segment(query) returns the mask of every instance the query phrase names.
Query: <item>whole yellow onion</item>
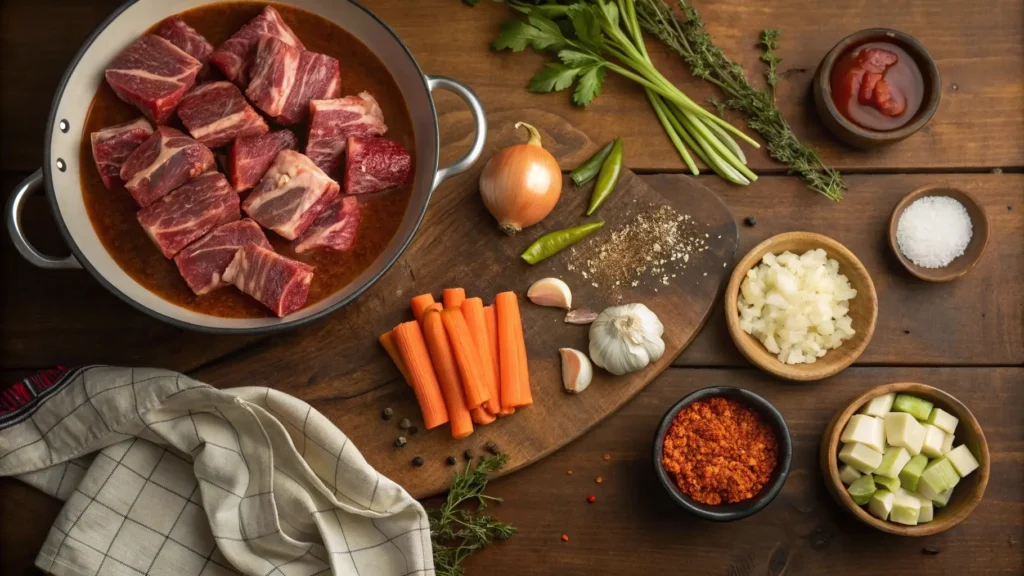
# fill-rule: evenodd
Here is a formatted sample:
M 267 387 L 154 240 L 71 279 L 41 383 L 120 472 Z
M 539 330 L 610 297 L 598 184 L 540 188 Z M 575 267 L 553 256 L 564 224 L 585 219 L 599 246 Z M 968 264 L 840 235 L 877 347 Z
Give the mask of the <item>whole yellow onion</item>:
M 489 160 L 480 177 L 480 192 L 487 210 L 496 218 L 502 231 L 511 235 L 542 220 L 553 210 L 560 196 L 562 184 L 561 170 L 553 156 L 542 147 L 539 133 L 533 126 L 521 122 L 514 125 L 517 129 L 524 126 L 530 136 L 528 143 L 510 146 L 500 151 Z

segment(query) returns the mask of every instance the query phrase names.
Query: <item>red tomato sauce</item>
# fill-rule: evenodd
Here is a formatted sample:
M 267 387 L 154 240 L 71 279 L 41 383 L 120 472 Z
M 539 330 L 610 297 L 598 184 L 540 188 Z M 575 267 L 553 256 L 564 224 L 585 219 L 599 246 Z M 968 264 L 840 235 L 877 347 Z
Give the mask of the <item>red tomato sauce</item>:
M 866 129 L 877 131 L 888 131 L 897 129 L 907 124 L 914 118 L 921 106 L 924 98 L 924 83 L 923 76 L 917 64 L 909 54 L 899 46 L 888 42 L 870 42 L 851 49 L 836 62 L 830 79 L 833 102 L 841 114 L 850 121 Z

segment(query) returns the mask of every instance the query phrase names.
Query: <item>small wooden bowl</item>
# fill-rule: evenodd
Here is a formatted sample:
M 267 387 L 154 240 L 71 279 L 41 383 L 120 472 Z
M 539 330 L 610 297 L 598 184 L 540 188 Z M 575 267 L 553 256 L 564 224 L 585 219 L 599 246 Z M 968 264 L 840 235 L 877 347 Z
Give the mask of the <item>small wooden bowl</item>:
M 990 234 L 987 214 L 978 201 L 971 194 L 959 189 L 938 185 L 930 185 L 916 189 L 905 196 L 894 207 L 889 220 L 889 245 L 899 261 L 911 274 L 920 279 L 933 282 L 946 282 L 959 278 L 975 267 L 980 260 L 988 243 Z M 897 242 L 897 231 L 899 219 L 908 206 L 919 198 L 930 196 L 945 196 L 953 198 L 963 205 L 972 221 L 972 237 L 963 255 L 955 259 L 945 267 L 932 269 L 919 266 L 903 255 Z
M 826 236 L 808 232 L 789 232 L 769 238 L 748 252 L 733 270 L 725 295 L 725 312 L 729 334 L 741 353 L 751 362 L 763 370 L 784 379 L 796 381 L 814 381 L 832 376 L 849 366 L 861 355 L 871 339 L 876 325 L 878 307 L 877 294 L 869 273 L 856 256 L 840 243 Z M 749 270 L 760 263 L 763 256 L 768 253 L 778 254 L 789 251 L 799 255 L 816 248 L 823 248 L 829 257 L 838 261 L 841 273 L 846 275 L 858 295 L 850 301 L 849 314 L 856 334 L 837 349 L 830 350 L 813 364 L 799 364 L 791 365 L 781 362 L 755 338 L 742 330 L 738 312 L 738 300 L 741 283 Z
M 873 388 L 853 399 L 846 408 L 835 415 L 823 434 L 820 449 L 820 467 L 829 491 L 838 503 L 862 522 L 886 533 L 903 536 L 928 536 L 948 530 L 966 519 L 982 499 L 990 476 L 990 455 L 984 434 L 977 420 L 968 408 L 948 393 L 928 385 L 917 383 L 892 383 Z M 878 519 L 853 501 L 839 476 L 838 455 L 841 434 L 850 418 L 870 399 L 892 392 L 913 394 L 931 402 L 960 419 L 954 437 L 954 447 L 964 443 L 978 460 L 979 468 L 958 483 L 947 506 L 935 509 L 933 521 L 915 526 L 907 526 Z

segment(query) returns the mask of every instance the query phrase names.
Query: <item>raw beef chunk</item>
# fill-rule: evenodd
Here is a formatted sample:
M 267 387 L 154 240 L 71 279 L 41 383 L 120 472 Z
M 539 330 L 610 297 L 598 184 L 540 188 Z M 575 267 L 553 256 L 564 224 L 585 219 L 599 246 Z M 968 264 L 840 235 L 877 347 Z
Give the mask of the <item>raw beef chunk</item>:
M 250 21 L 231 37 L 217 48 L 209 57 L 209 62 L 221 70 L 226 78 L 242 88 L 249 84 L 249 71 L 256 44 L 261 37 L 270 36 L 298 49 L 304 49 L 302 42 L 284 22 L 279 13 L 268 5 L 261 14 Z
M 258 42 L 251 74 L 251 81 L 245 93 L 259 109 L 282 124 L 290 125 L 302 122 L 307 117 L 310 100 L 336 97 L 340 91 L 340 65 L 334 58 L 293 47 L 272 37 L 261 37 Z
M 139 211 L 137 215 L 138 221 L 166 258 L 170 259 L 189 244 L 219 225 L 238 220 L 241 216 L 239 208 L 239 198 L 221 173 L 210 172 L 194 179 Z
M 219 226 L 178 253 L 174 260 L 182 276 L 192 291 L 197 295 L 202 295 L 228 284 L 223 279 L 223 274 L 240 248 L 251 242 L 267 250 L 273 249 L 259 225 L 250 219 L 246 218 Z
M 202 67 L 200 62 L 170 42 L 158 36 L 143 35 L 118 55 L 105 71 L 106 80 L 121 99 L 136 106 L 153 122 L 161 124 L 168 120 L 181 99 L 194 83 L 197 74 Z
M 175 129 L 161 126 L 127 158 L 121 168 L 120 177 L 126 182 L 125 187 L 143 208 L 189 180 L 214 168 L 215 161 L 212 152 L 205 146 Z
M 200 62 L 203 66 L 198 75 L 199 80 L 210 76 L 208 60 L 209 55 L 214 51 L 214 47 L 205 38 L 178 16 L 173 16 L 162 21 L 155 34 L 167 40 Z
M 93 157 L 103 183 L 107 189 L 111 190 L 125 183 L 120 177 L 120 170 L 122 165 L 131 153 L 143 143 L 154 132 L 151 124 L 144 118 L 140 117 L 134 121 L 105 128 L 95 132 L 90 135 Z
M 224 280 L 232 284 L 262 303 L 278 316 L 282 317 L 302 307 L 306 301 L 314 270 L 312 266 L 281 256 L 271 250 L 249 243 L 237 251 L 232 261 L 224 273 Z
M 294 240 L 305 231 L 339 192 L 339 185 L 325 174 L 305 156 L 293 150 L 280 151 L 260 182 L 245 200 L 242 207 L 249 216 L 264 227 L 272 230 L 287 239 Z
M 294 133 L 285 129 L 256 136 L 240 137 L 235 140 L 228 157 L 228 166 L 229 178 L 235 190 L 240 192 L 255 186 L 263 176 L 279 152 L 286 149 L 295 150 L 298 146 L 298 140 Z
M 296 243 L 294 247 L 296 253 L 302 253 L 318 248 L 325 248 L 338 251 L 347 251 L 355 244 L 362 215 L 358 200 L 352 196 L 340 196 L 335 198 L 305 232 Z
M 347 146 L 347 162 L 344 181 L 346 194 L 362 194 L 378 192 L 400 186 L 407 180 L 411 170 L 411 156 L 400 143 L 384 138 L 377 137 L 369 138 L 354 136 L 349 138 Z
M 247 102 L 239 89 L 231 82 L 221 81 L 195 86 L 189 91 L 178 106 L 177 113 L 193 138 L 212 149 L 232 142 L 236 137 L 258 135 L 268 131 L 268 126 L 261 116 Z
M 353 136 L 378 136 L 384 134 L 387 128 L 383 120 L 383 114 L 376 100 L 367 92 L 363 92 L 356 96 L 349 96 L 344 98 L 327 100 L 314 100 L 310 102 L 310 119 L 309 132 L 305 152 L 320 168 L 330 175 L 340 174 L 348 137 Z

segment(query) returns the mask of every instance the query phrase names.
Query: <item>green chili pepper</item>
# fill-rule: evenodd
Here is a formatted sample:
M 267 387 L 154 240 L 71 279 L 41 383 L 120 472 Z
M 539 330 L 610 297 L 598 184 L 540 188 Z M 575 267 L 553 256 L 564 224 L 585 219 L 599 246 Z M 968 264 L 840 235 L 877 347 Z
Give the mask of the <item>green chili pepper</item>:
M 577 187 L 582 186 L 597 176 L 603 163 L 611 152 L 615 141 L 613 140 L 606 145 L 569 174 Z
M 579 242 L 604 225 L 602 220 L 548 233 L 534 241 L 520 256 L 527 262 L 532 265 L 550 257 Z
M 623 162 L 623 144 L 621 138 L 617 138 L 610 153 L 602 164 L 586 215 L 591 215 L 604 203 L 614 190 L 621 175 Z

